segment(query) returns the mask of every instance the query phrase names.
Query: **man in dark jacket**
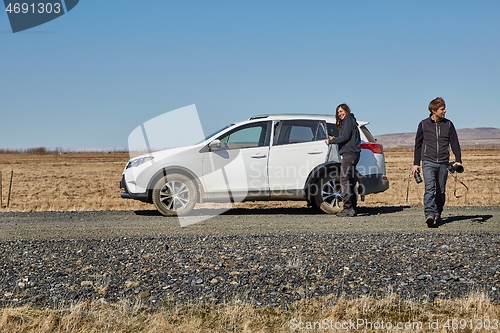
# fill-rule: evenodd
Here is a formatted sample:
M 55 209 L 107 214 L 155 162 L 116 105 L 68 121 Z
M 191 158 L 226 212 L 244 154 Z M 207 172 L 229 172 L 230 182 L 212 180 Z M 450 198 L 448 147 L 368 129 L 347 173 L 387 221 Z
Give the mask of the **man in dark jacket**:
M 336 125 L 339 129 L 338 137 L 330 136 L 326 143 L 329 144 L 338 144 L 339 153 L 342 157 L 341 164 L 341 175 L 340 179 L 344 205 L 343 210 L 335 215 L 342 217 L 352 217 L 357 215 L 356 209 L 357 207 L 357 195 L 355 191 L 355 184 L 356 166 L 360 158 L 360 135 L 356 119 L 346 104 L 340 104 L 336 110 Z
M 449 151 L 450 145 L 456 160 L 455 165 L 461 165 L 461 150 L 456 130 L 452 122 L 445 118 L 446 108 L 444 101 L 440 96 L 430 102 L 429 106 L 430 116 L 419 123 L 415 139 L 414 156 L 414 162 L 411 170 L 413 174 L 420 171 L 420 161 L 422 161 L 422 167 L 425 184 L 424 205 L 425 220 L 428 227 L 432 228 L 441 217 L 446 198 L 445 194 L 448 171 L 449 159 L 450 155 Z

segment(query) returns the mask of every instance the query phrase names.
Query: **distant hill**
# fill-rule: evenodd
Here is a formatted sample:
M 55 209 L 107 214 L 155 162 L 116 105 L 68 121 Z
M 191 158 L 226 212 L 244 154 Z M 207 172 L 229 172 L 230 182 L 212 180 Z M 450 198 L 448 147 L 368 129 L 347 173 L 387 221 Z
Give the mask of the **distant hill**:
M 458 129 L 457 131 L 460 143 L 462 147 L 469 147 L 473 146 L 478 147 L 491 146 L 500 147 L 500 129 L 496 128 L 480 127 L 482 128 L 472 128 Z M 415 132 L 411 132 L 409 133 L 400 133 L 379 135 L 375 136 L 377 142 L 388 148 L 406 148 L 414 146 Z

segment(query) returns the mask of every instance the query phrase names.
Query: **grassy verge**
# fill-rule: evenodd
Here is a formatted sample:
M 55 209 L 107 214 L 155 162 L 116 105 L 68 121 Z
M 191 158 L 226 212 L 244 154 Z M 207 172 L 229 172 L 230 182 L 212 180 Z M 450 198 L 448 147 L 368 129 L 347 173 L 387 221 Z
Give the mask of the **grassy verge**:
M 366 297 L 350 300 L 343 298 L 324 297 L 300 301 L 290 305 L 288 309 L 260 307 L 237 301 L 228 304 L 216 305 L 173 304 L 159 309 L 151 309 L 144 307 L 139 303 L 133 304 L 128 303 L 112 304 L 98 302 L 84 302 L 67 309 L 50 310 L 36 309 L 28 307 L 2 309 L 0 320 L 0 332 L 186 332 L 292 332 L 296 331 L 317 332 L 357 331 L 361 332 L 392 331 L 447 332 L 499 332 L 500 304 L 493 303 L 483 294 L 472 294 L 462 299 L 448 300 L 437 299 L 432 302 L 419 303 L 408 300 L 403 300 L 392 294 L 383 299 L 377 299 Z

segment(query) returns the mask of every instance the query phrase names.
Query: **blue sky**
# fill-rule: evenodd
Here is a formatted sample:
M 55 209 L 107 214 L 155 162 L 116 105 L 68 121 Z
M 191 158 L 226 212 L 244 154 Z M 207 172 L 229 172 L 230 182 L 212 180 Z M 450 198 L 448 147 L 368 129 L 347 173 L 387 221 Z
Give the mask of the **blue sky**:
M 433 97 L 442 96 L 447 102 L 447 116 L 458 128 L 481 127 L 500 127 L 500 18 L 500 1 L 323 1 L 163 0 L 134 1 L 126 0 L 82 0 L 73 10 L 55 20 L 23 32 L 12 33 L 6 13 L 0 11 L 0 148 L 15 149 L 37 147 L 72 149 L 125 149 L 129 133 L 142 123 L 165 112 L 195 103 L 205 133 L 209 133 L 229 123 L 266 113 L 333 113 L 338 104 L 347 102 L 358 119 L 370 122 L 369 128 L 374 135 L 415 131 L 419 121 L 428 116 L 427 105 Z

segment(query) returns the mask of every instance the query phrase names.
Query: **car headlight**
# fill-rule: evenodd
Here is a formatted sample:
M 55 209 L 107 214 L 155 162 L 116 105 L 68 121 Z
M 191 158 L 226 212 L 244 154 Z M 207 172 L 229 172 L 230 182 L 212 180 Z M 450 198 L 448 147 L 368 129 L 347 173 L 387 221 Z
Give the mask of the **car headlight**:
M 127 163 L 126 168 L 127 169 L 140 166 L 141 165 L 149 161 L 154 159 L 154 157 L 152 156 L 145 156 L 147 157 L 136 158 L 138 159 L 131 160 Z

